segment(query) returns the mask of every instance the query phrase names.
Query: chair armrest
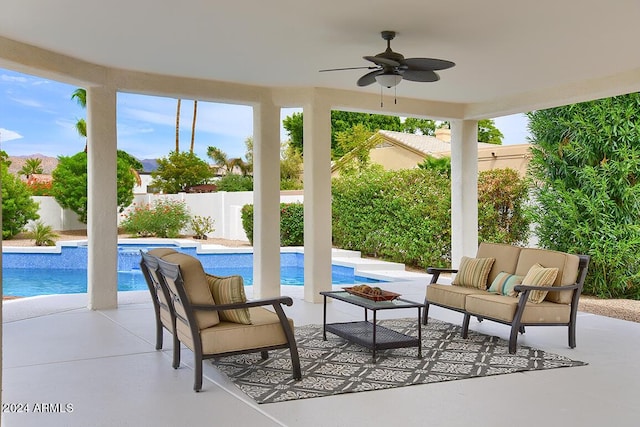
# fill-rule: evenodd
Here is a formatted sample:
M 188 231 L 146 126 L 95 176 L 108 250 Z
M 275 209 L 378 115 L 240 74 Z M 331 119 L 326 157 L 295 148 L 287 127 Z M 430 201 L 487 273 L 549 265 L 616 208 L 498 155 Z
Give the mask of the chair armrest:
M 436 283 L 441 273 L 456 273 L 459 271 L 456 269 L 441 268 L 433 267 L 428 267 L 426 271 L 427 271 L 427 273 L 432 275 L 432 278 L 430 284 L 432 284 Z
M 547 291 L 554 291 L 552 292 L 558 291 L 573 290 L 578 288 L 578 284 L 572 284 L 574 285 L 556 286 L 551 286 L 553 287 L 545 286 L 518 285 L 514 287 L 514 291 L 519 291 L 517 292 L 526 291 L 540 290 Z
M 252 300 L 241 303 L 224 304 L 206 305 L 193 305 L 192 308 L 199 311 L 218 311 L 247 308 L 263 306 L 279 306 L 283 304 L 288 306 L 292 306 L 293 302 L 292 298 L 284 296 L 286 297 L 282 297 L 265 299 Z

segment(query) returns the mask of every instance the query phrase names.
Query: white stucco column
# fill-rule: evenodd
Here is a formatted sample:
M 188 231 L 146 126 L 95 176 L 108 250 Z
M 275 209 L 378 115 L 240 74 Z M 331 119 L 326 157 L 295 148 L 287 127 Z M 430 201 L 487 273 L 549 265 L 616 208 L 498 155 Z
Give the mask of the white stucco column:
M 117 144 L 116 127 L 116 92 L 114 88 L 106 87 L 89 87 L 87 91 L 88 176 L 88 221 L 87 225 L 88 237 L 88 308 L 93 309 L 105 309 L 117 307 L 117 192 L 116 169 Z
M 478 210 L 477 203 L 478 197 L 477 184 L 478 180 L 477 121 L 469 120 L 451 120 L 451 179 L 452 215 L 451 219 L 452 233 L 452 268 L 458 267 L 462 255 L 472 257 L 476 255 L 478 244 Z
M 253 109 L 254 125 L 254 230 L 253 239 L 254 257 L 253 288 L 254 298 L 264 298 L 280 296 L 280 191 L 279 187 L 280 181 L 280 109 L 268 101 L 263 101 Z
M 304 165 L 304 295 L 305 301 L 317 303 L 323 301 L 318 292 L 331 290 L 331 258 L 332 236 L 331 211 L 331 111 L 329 105 L 315 100 L 310 104 L 304 106 L 304 145 L 303 149 Z

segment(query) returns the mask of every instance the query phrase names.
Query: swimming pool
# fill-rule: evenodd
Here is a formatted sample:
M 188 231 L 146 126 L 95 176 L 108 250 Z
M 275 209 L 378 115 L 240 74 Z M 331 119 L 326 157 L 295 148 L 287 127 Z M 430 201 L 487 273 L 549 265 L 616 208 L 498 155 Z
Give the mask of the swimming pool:
M 25 253 L 3 252 L 3 294 L 7 296 L 30 296 L 56 294 L 81 293 L 87 292 L 87 246 L 62 246 L 60 253 Z M 219 276 L 234 275 L 242 275 L 245 285 L 253 285 L 253 253 L 197 253 L 196 247 L 181 247 L 169 245 L 160 245 L 120 244 L 118 248 L 118 291 L 148 290 L 147 286 L 139 267 L 140 257 L 139 250 L 157 247 L 172 247 L 182 252 L 198 257 L 206 272 Z M 304 254 L 296 252 L 281 252 L 281 283 L 285 285 L 303 286 L 304 278 Z M 332 265 L 332 283 L 348 285 L 359 283 L 376 283 L 382 280 L 355 275 L 354 268 Z

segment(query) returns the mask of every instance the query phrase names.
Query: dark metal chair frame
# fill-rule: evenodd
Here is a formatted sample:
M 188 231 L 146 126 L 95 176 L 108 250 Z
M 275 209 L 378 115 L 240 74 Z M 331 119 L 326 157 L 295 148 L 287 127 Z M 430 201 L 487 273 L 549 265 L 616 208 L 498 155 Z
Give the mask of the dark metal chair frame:
M 141 256 L 140 267 L 144 276 L 150 292 L 155 314 L 156 322 L 156 350 L 163 349 L 163 327 L 173 336 L 173 367 L 176 368 L 180 365 L 180 358 L 179 341 L 174 333 L 176 322 L 175 312 L 171 304 L 171 295 L 167 286 L 164 281 L 159 269 L 158 258 L 140 250 Z M 161 314 L 161 310 L 165 310 L 170 314 L 171 324 L 167 325 L 162 322 Z
M 268 351 L 277 349 L 288 348 L 291 355 L 293 378 L 299 381 L 302 377 L 298 352 L 293 331 L 281 305 L 292 306 L 293 300 L 289 297 L 282 297 L 249 301 L 242 303 L 211 305 L 192 305 L 187 295 L 179 265 L 167 262 L 161 259 L 157 259 L 161 273 L 164 277 L 165 283 L 170 294 L 177 323 L 181 322 L 189 327 L 193 341 L 194 363 L 195 378 L 194 383 L 194 389 L 197 393 L 202 387 L 202 360 L 233 355 L 260 352 L 263 359 L 268 359 Z M 272 306 L 277 314 L 287 340 L 284 344 L 272 346 L 253 348 L 239 351 L 209 354 L 203 354 L 202 343 L 199 328 L 195 315 L 197 311 L 219 311 L 255 307 Z M 176 308 L 181 305 L 186 316 L 182 316 Z M 176 285 L 171 287 L 171 282 Z M 178 337 L 176 332 L 173 337 Z
M 525 326 L 568 326 L 568 343 L 570 348 L 576 348 L 576 322 L 579 298 L 583 289 L 590 259 L 589 255 L 578 255 L 579 259 L 577 282 L 571 285 L 549 287 L 517 285 L 514 290 L 520 292 L 517 310 L 511 322 L 485 316 L 481 317 L 476 316 L 480 322 L 485 319 L 511 326 L 509 342 L 509 351 L 512 355 L 516 352 L 518 333 L 525 333 Z M 554 323 L 522 322 L 522 317 L 525 310 L 530 292 L 535 290 L 551 291 L 572 291 L 571 309 L 569 322 Z M 470 319 L 475 314 L 455 308 L 429 302 L 425 296 L 425 308 L 423 314 L 423 324 L 427 324 L 429 305 L 432 304 L 463 313 L 462 337 L 466 339 L 468 334 Z M 434 268 L 429 267 L 426 272 L 433 275 L 430 284 L 436 283 L 440 274 L 445 272 L 454 273 L 458 271 L 454 269 Z

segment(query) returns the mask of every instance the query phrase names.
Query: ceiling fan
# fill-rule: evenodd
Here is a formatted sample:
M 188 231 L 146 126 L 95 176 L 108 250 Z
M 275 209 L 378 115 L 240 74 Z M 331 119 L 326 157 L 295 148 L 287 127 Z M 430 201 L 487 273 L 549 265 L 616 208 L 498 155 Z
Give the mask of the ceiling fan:
M 381 31 L 382 38 L 387 41 L 387 47 L 385 51 L 374 56 L 364 56 L 363 58 L 376 64 L 375 66 L 369 66 L 328 69 L 320 70 L 322 72 L 361 69 L 367 69 L 374 70 L 364 75 L 358 79 L 357 85 L 362 87 L 377 82 L 382 86 L 389 88 L 396 86 L 403 79 L 419 82 L 434 82 L 440 79 L 439 75 L 434 71 L 447 69 L 455 66 L 455 63 L 447 60 L 428 58 L 406 58 L 401 54 L 393 51 L 390 46 L 390 42 L 395 38 L 395 31 Z

